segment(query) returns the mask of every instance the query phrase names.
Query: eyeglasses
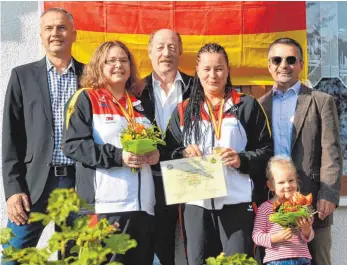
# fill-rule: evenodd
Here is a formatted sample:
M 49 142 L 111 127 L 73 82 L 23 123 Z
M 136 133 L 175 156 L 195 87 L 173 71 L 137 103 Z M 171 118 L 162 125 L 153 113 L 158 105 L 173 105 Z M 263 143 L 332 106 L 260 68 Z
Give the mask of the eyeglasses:
M 295 56 L 282 57 L 278 56 L 273 56 L 272 58 L 271 56 L 269 60 L 273 65 L 278 66 L 281 64 L 284 59 L 285 59 L 288 65 L 292 65 L 296 64 L 296 63 L 299 59 Z
M 126 58 L 119 58 L 121 59 L 115 58 L 109 58 L 111 59 L 106 59 L 105 62 L 105 64 L 114 66 L 115 64 L 116 66 L 117 62 L 122 65 L 124 65 L 129 64 L 129 60 Z

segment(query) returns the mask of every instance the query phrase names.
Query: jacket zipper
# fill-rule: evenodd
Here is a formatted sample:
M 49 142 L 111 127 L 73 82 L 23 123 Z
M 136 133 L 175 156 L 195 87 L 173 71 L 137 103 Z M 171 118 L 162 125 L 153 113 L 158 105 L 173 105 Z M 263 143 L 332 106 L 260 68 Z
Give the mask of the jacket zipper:
M 142 169 L 139 169 L 138 176 L 138 195 L 139 207 L 139 211 L 143 210 L 142 209 L 141 200 L 141 174 L 140 170 Z
M 213 153 L 213 149 L 215 144 L 215 133 L 213 128 L 212 130 L 212 145 L 211 149 L 212 147 L 212 151 Z M 213 197 L 211 200 L 211 202 L 212 210 L 215 211 L 215 202 Z

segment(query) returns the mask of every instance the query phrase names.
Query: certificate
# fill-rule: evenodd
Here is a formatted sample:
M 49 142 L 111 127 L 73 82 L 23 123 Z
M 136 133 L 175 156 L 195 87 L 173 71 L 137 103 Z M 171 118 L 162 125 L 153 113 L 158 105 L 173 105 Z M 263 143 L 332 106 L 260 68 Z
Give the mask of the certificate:
M 163 178 L 164 189 L 166 198 L 166 204 L 171 204 L 182 203 L 225 196 L 227 195 L 227 192 L 224 173 L 223 164 L 219 156 L 217 155 L 208 155 L 210 156 L 200 157 L 186 158 L 161 162 L 160 162 Z

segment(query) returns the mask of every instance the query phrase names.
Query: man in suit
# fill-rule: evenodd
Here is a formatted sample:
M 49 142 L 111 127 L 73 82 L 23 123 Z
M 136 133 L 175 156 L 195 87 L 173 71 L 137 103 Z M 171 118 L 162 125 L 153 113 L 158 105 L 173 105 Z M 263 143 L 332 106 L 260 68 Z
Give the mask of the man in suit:
M 152 64 L 153 70 L 151 74 L 144 78 L 144 87 L 141 97 L 143 101 L 150 102 L 152 109 L 152 114 L 155 119 L 157 125 L 161 130 L 164 136 L 172 113 L 178 104 L 190 96 L 190 88 L 193 82 L 193 77 L 189 76 L 178 70 L 180 60 L 183 50 L 182 40 L 179 33 L 169 29 L 162 29 L 151 33 L 148 48 L 148 53 Z M 179 205 L 166 205 L 162 177 L 159 164 L 152 168 L 155 185 L 156 198 L 155 215 L 155 251 L 162 265 L 170 265 L 175 264 L 175 232 L 179 214 L 178 209 Z
M 294 40 L 289 38 L 281 38 L 272 43 L 268 52 L 268 69 L 274 80 L 273 89 L 266 94 L 259 100 L 268 116 L 271 123 L 275 155 L 283 155 L 290 156 L 295 164 L 300 182 L 300 191 L 305 194 L 313 193 L 313 206 L 320 212 L 315 217 L 314 224 L 315 238 L 308 244 L 312 257 L 312 265 L 331 265 L 331 226 L 333 219 L 333 212 L 338 204 L 341 185 L 342 165 L 342 154 L 339 135 L 339 125 L 336 107 L 332 97 L 325 93 L 311 89 L 300 83 L 299 74 L 303 67 L 303 54 L 301 46 Z
M 76 38 L 76 31 L 74 27 L 72 15 L 63 9 L 53 8 L 45 11 L 41 16 L 40 23 L 41 29 L 40 34 L 42 43 L 47 54 L 42 60 L 17 67 L 12 70 L 5 98 L 3 118 L 2 156 L 3 180 L 9 221 L 8 226 L 16 236 L 5 248 L 10 245 L 17 248 L 35 247 L 43 230 L 43 225 L 38 223 L 28 224 L 27 222 L 30 212 L 45 212 L 50 192 L 57 187 L 64 188 L 74 187 L 75 179 L 75 172 L 73 161 L 65 157 L 61 149 L 61 135 L 63 126 L 64 106 L 70 96 L 74 94 L 78 86 L 78 79 L 83 69 L 83 65 L 71 57 L 71 47 Z

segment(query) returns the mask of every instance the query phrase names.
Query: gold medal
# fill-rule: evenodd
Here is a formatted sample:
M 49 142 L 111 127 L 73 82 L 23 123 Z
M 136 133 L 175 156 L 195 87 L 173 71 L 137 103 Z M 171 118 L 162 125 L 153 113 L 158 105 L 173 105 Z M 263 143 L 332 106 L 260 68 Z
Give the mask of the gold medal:
M 215 146 L 217 147 L 214 147 L 212 153 L 215 155 L 219 155 L 221 153 L 222 149 L 223 148 L 219 146 Z

